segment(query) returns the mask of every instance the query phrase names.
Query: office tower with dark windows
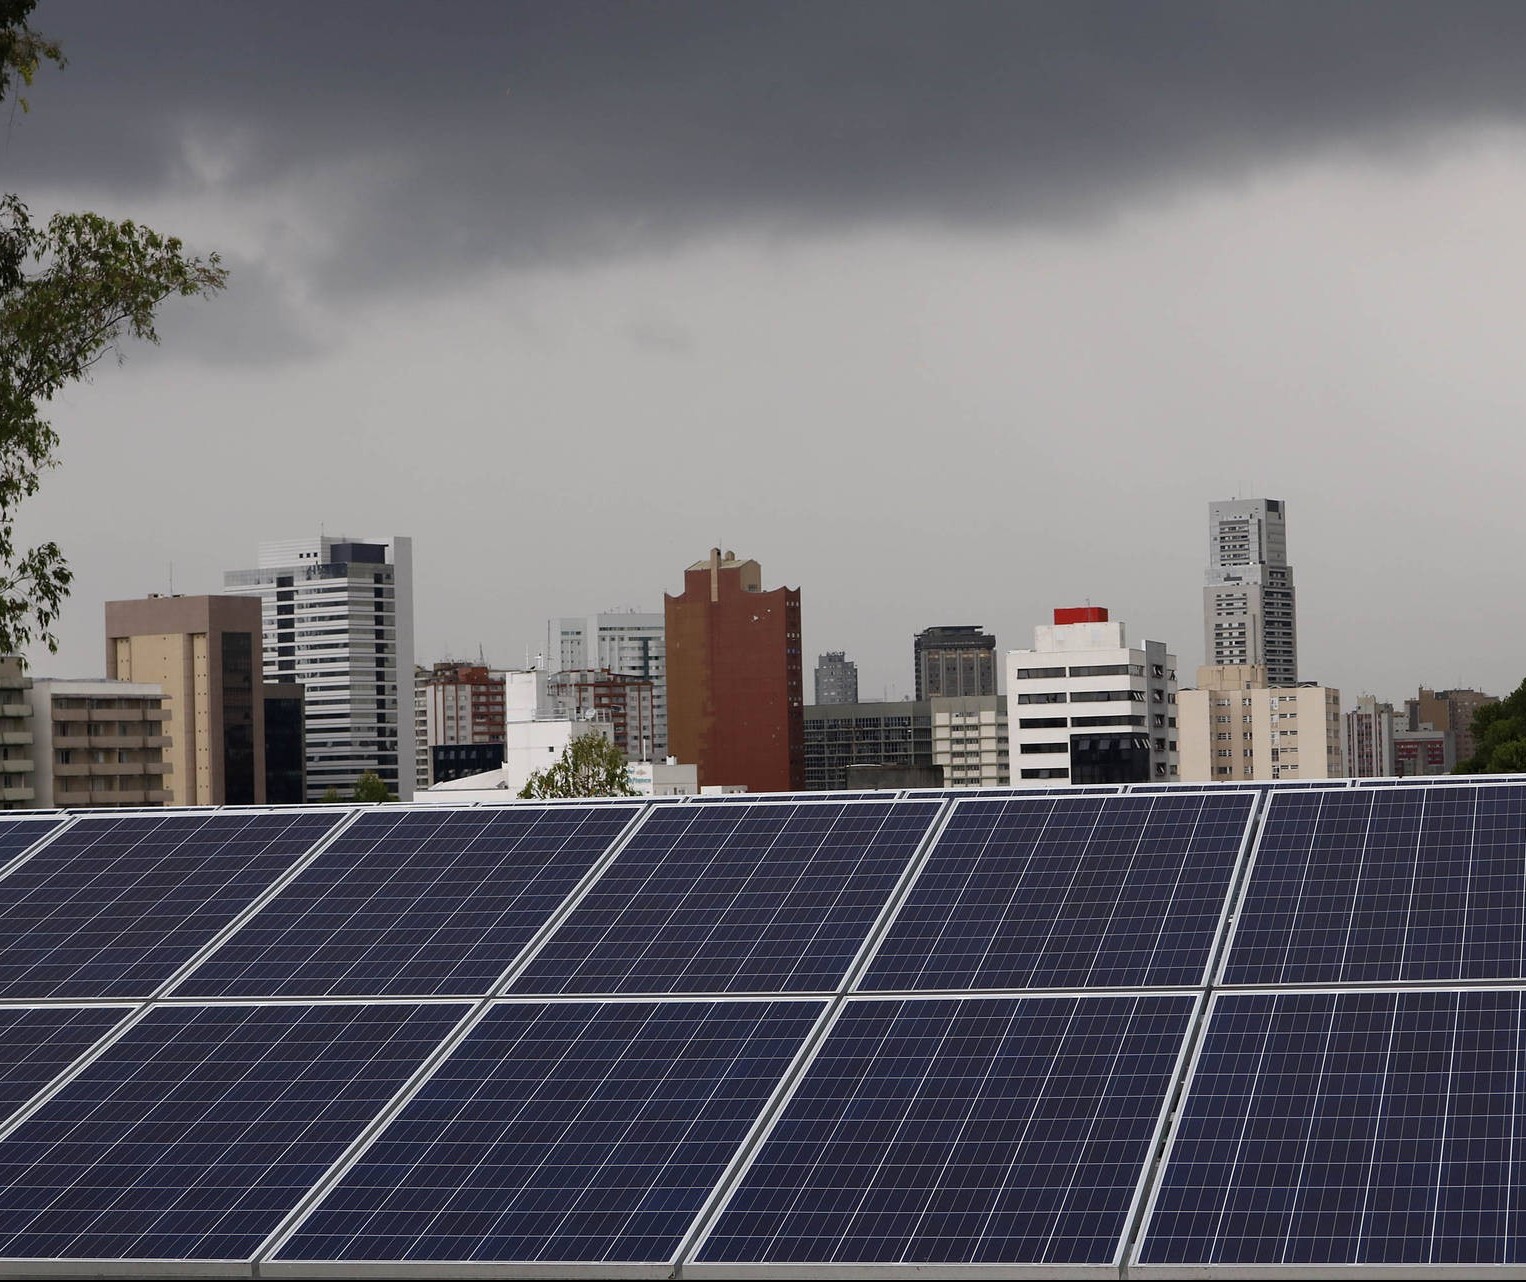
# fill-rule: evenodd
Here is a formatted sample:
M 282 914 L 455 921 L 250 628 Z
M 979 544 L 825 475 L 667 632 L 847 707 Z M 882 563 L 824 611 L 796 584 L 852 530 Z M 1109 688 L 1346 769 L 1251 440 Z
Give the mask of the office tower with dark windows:
M 1234 499 L 1210 503 L 1209 558 L 1204 591 L 1205 663 L 1211 665 L 1264 665 L 1269 687 L 1290 687 L 1297 684 L 1296 604 L 1292 568 L 1288 565 L 1284 502 L 1270 499 Z
M 257 568 L 225 573 L 225 593 L 260 597 L 263 628 L 263 667 L 266 681 L 300 683 L 304 687 L 307 801 L 319 801 L 331 787 L 347 798 L 361 773 L 373 770 L 402 801 L 412 799 L 415 778 L 414 665 L 411 538 L 397 536 L 361 539 L 325 536 L 260 544 Z
M 982 631 L 978 625 L 955 625 L 928 628 L 914 637 L 915 697 L 918 701 L 933 698 L 995 695 L 997 691 L 995 636 Z
M 820 654 L 814 673 L 814 704 L 819 705 L 831 705 L 854 704 L 858 702 L 858 674 L 856 664 L 847 659 L 843 651 Z

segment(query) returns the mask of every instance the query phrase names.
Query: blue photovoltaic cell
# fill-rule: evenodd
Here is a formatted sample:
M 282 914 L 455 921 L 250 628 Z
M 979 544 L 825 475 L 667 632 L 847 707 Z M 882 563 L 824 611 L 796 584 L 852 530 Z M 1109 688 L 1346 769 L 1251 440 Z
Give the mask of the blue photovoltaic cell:
M 1040 797 L 1059 795 L 1117 795 L 1123 792 L 1125 785 L 1064 785 L 1051 787 L 1014 787 L 923 789 L 911 790 L 906 793 L 906 799 L 921 799 L 952 800 L 962 798 Z
M 0 881 L 0 999 L 148 997 L 336 824 L 336 813 L 294 812 L 249 814 L 204 812 L 78 820 Z
M 1526 978 L 1526 785 L 1358 789 L 1271 797 L 1226 964 L 1225 983 L 1333 983 Z
M 1526 1042 L 1521 991 L 1456 991 L 1236 994 L 1217 999 L 1139 1256 L 1143 1264 L 1496 1265 L 1526 1263 Z
M 688 800 L 688 804 L 713 804 L 720 803 L 743 804 L 765 804 L 794 801 L 803 795 L 818 800 L 844 801 L 861 800 L 884 800 L 894 798 L 897 793 L 893 790 L 833 791 L 814 792 L 807 794 L 766 794 L 736 793 L 691 795 Z
M 0 1144 L 0 1259 L 235 1259 L 249 1257 L 461 1018 L 463 1007 L 445 1004 L 191 1008 L 160 1008 L 131 1028 Z
M 484 995 L 637 812 L 632 806 L 380 810 L 363 815 L 177 988 L 176 996 Z
M 0 1008 L 0 1123 L 51 1081 L 129 1013 L 123 1007 L 51 1008 Z
M 0 868 L 58 827 L 62 820 L 54 818 L 19 819 L 0 820 Z
M 1250 794 L 979 800 L 959 803 L 874 959 L 862 988 L 883 990 L 1075 987 L 1174 986 L 1202 983 L 1255 798 Z
M 653 813 L 511 987 L 517 993 L 804 992 L 837 987 L 938 809 L 935 804 L 891 802 L 799 804 L 760 802 L 750 806 L 687 806 Z
M 822 1011 L 821 1002 L 521 1004 L 499 1005 L 469 1036 L 278 1253 L 280 1259 L 358 1261 L 663 1261 L 673 1257 L 687 1229 Z
M 1191 1018 L 1190 996 L 1136 996 L 850 1001 L 698 1254 L 702 1262 L 1104 1265 L 1116 1258 Z

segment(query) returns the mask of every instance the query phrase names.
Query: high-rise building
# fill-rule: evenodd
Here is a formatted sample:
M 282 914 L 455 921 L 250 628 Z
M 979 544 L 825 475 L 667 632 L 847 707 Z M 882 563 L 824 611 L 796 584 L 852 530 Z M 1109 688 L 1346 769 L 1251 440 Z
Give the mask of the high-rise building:
M 1008 698 L 999 695 L 944 697 L 930 699 L 934 764 L 942 768 L 943 785 L 950 787 L 984 787 L 1007 786 L 1011 781 L 1008 712 Z
M 843 650 L 821 654 L 814 672 L 814 704 L 819 705 L 854 704 L 858 702 L 858 674 L 856 664 L 847 659 Z
M 1056 608 L 1053 624 L 1035 627 L 1033 649 L 1008 652 L 1007 685 L 1013 785 L 1092 784 L 1175 780 L 1178 776 L 1176 661 L 1161 642 L 1146 641 L 1139 647 L 1128 647 L 1123 623 L 1110 621 L 1104 607 Z
M 325 536 L 260 544 L 257 569 L 226 572 L 225 592 L 261 598 L 265 676 L 272 681 L 298 681 L 304 686 L 308 801 L 319 801 L 331 787 L 347 797 L 361 773 L 373 770 L 402 801 L 412 798 L 415 778 L 413 601 L 411 539 L 398 536 L 364 539 Z
M 166 715 L 163 788 L 174 806 L 266 803 L 266 778 L 261 609 L 259 601 L 241 596 L 155 596 L 105 603 L 106 674 L 109 679 L 153 683 L 162 688 Z
M 760 564 L 713 548 L 709 558 L 687 568 L 682 595 L 665 597 L 665 614 L 669 752 L 683 763 L 695 762 L 700 786 L 743 785 L 753 792 L 796 790 L 804 788 L 803 689 L 800 594 L 798 589 L 762 590 Z
M 460 777 L 478 768 L 491 769 L 501 764 L 505 730 L 505 675 L 482 664 L 447 660 L 416 671 L 416 686 L 423 707 L 421 741 L 429 758 L 426 787 L 449 777 Z M 463 750 L 496 746 L 500 751 L 484 753 Z M 441 773 L 440 763 L 448 763 L 449 771 Z M 447 748 L 454 750 L 444 754 L 437 750 Z
M 26 674 L 20 656 L 0 656 L 0 809 L 27 808 L 36 803 L 36 757 L 31 722 L 33 710 L 28 698 L 33 682 Z
M 1391 704 L 1379 701 L 1372 695 L 1363 695 L 1357 699 L 1356 707 L 1346 715 L 1347 773 L 1352 778 L 1385 778 L 1396 775 L 1394 732 L 1394 710 Z
M 547 695 L 558 715 L 603 720 L 609 722 L 614 743 L 630 762 L 650 762 L 653 758 L 655 688 L 650 680 L 606 670 L 576 670 L 549 675 L 546 687 Z
M 264 716 L 266 803 L 272 805 L 299 805 L 305 801 L 306 762 L 303 686 L 295 682 L 267 682 L 261 688 Z
M 1297 685 L 1296 605 L 1292 569 L 1288 564 L 1284 504 L 1277 499 L 1235 499 L 1210 503 L 1209 559 L 1204 590 L 1205 664 L 1265 666 L 1270 687 Z
M 81 808 L 163 806 L 169 797 L 162 784 L 167 768 L 163 755 L 166 742 L 162 689 L 155 683 L 95 679 L 77 680 L 37 678 L 27 693 L 31 705 L 36 768 L 36 807 Z
M 669 751 L 666 667 L 665 614 L 630 611 L 609 611 L 585 617 L 565 617 L 551 620 L 548 629 L 548 648 L 545 661 L 549 671 L 604 671 L 652 682 L 653 721 L 647 759 L 632 752 L 631 759 L 663 760 Z
M 1180 776 L 1183 781 L 1219 781 L 1342 778 L 1345 771 L 1339 691 L 1306 682 L 1296 687 L 1268 687 L 1265 665 L 1204 665 L 1197 670 L 1197 688 L 1178 692 Z
M 1476 753 L 1476 742 L 1472 730 L 1474 716 L 1484 706 L 1498 702 L 1498 697 L 1470 688 L 1435 690 L 1420 688 L 1415 699 L 1405 700 L 1404 729 L 1411 732 L 1435 731 L 1451 734 L 1450 750 L 1446 754 L 1445 769 L 1449 771 L 1452 767 L 1471 758 Z M 1407 773 L 1427 773 L 1418 770 Z
M 997 687 L 994 635 L 984 633 L 978 625 L 954 625 L 928 628 L 914 637 L 915 698 L 919 700 L 941 697 L 958 697 L 996 695 Z

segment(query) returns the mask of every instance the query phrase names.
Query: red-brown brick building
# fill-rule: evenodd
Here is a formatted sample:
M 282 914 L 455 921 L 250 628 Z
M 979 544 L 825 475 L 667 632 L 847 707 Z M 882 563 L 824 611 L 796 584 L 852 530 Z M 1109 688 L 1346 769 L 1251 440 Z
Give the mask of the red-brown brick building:
M 801 790 L 805 784 L 800 594 L 799 589 L 762 590 L 760 564 L 713 548 L 709 558 L 687 568 L 682 596 L 665 596 L 669 735 L 669 750 L 680 762 L 697 764 L 699 786 L 742 784 L 753 792 Z

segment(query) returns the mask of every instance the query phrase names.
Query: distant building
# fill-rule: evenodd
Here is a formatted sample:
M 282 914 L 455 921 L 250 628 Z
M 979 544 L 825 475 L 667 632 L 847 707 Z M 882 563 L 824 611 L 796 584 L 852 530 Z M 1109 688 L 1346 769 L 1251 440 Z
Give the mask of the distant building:
M 261 600 L 266 679 L 302 683 L 306 707 L 307 799 L 316 802 L 332 787 L 347 797 L 361 773 L 374 770 L 392 793 L 406 802 L 413 795 L 417 766 L 414 735 L 412 539 L 400 536 L 362 539 L 322 537 L 261 543 L 256 569 L 226 572 L 223 582 L 227 593 L 257 597 Z
M 1035 627 L 1033 650 L 1012 650 L 1006 657 L 1013 785 L 1092 784 L 1175 780 L 1178 776 L 1176 661 L 1161 642 L 1146 641 L 1139 647 L 1128 647 L 1122 622 L 1111 622 L 1104 607 L 1056 608 L 1053 624 Z
M 1180 778 L 1184 781 L 1218 781 L 1342 778 L 1345 771 L 1339 691 L 1309 683 L 1291 687 L 1268 687 L 1265 665 L 1205 665 L 1197 671 L 1197 688 L 1178 692 Z
M 264 717 L 265 800 L 270 805 L 302 805 L 306 797 L 306 750 L 303 688 L 296 682 L 266 683 L 261 688 Z
M 631 611 L 610 611 L 588 616 L 564 617 L 550 620 L 545 665 L 551 671 L 602 670 L 647 681 L 652 684 L 652 728 L 645 754 L 629 753 L 634 761 L 645 755 L 660 762 L 668 755 L 668 711 L 666 665 L 666 615 Z
M 1355 708 L 1347 713 L 1347 773 L 1352 778 L 1390 777 L 1396 774 L 1394 743 L 1394 711 L 1391 704 L 1379 702 L 1374 696 L 1365 695 L 1358 698 Z
M 169 795 L 163 784 L 166 775 L 163 693 L 157 684 L 96 679 L 72 680 L 35 678 L 30 691 L 36 770 L 36 805 L 41 808 L 87 808 L 165 806 Z
M 1270 687 L 1297 685 L 1296 604 L 1292 570 L 1288 563 L 1284 503 L 1275 499 L 1235 499 L 1210 503 L 1209 556 L 1204 592 L 1205 663 L 1214 666 L 1265 666 Z
M 1457 760 L 1452 732 L 1427 728 L 1416 730 L 1395 729 L 1393 736 L 1394 746 L 1394 774 L 1403 777 L 1431 776 L 1450 773 Z
M 1472 732 L 1473 718 L 1482 707 L 1498 702 L 1498 697 L 1470 688 L 1435 691 L 1421 687 L 1414 699 L 1406 700 L 1402 729 L 1414 732 L 1428 730 L 1449 733 L 1451 737 L 1450 754 L 1445 766 L 1447 770 L 1470 759 L 1476 753 L 1476 741 Z
M 686 569 L 683 594 L 665 597 L 669 751 L 682 762 L 696 763 L 700 786 L 740 785 L 753 792 L 800 790 L 805 784 L 800 590 L 794 589 L 762 590 L 760 564 L 713 548 L 709 558 Z
M 848 788 L 849 767 L 874 766 L 892 770 L 930 770 L 934 768 L 932 712 L 928 700 L 875 702 L 837 705 L 814 705 L 804 709 L 805 788 L 816 792 Z
M 262 649 L 261 602 L 246 596 L 152 596 L 145 599 L 112 601 L 105 604 L 106 672 L 108 679 L 153 683 L 163 690 L 166 712 L 163 786 L 168 795 L 167 804 L 177 806 L 263 804 L 267 802 Z
M 950 787 L 983 787 L 1006 786 L 1011 780 L 1009 732 L 1007 699 L 1003 695 L 933 698 L 928 701 L 931 721 L 933 763 L 941 768 L 944 785 Z
M 846 658 L 844 651 L 835 651 L 820 655 L 814 673 L 814 703 L 818 705 L 835 704 L 852 704 L 858 702 L 858 674 L 856 664 Z
M 441 783 L 479 775 L 499 768 L 504 764 L 505 744 L 501 741 L 472 744 L 436 744 L 430 746 L 431 774 L 434 783 Z
M 547 695 L 559 716 L 605 719 L 610 725 L 614 742 L 631 762 L 651 761 L 656 736 L 655 713 L 656 690 L 651 680 L 600 669 L 558 672 L 549 676 L 546 685 Z
M 502 761 L 501 753 L 440 753 L 436 749 L 503 746 L 505 730 L 505 674 L 483 665 L 459 661 L 441 661 L 428 669 L 416 668 L 416 720 L 422 727 L 422 743 L 430 761 L 428 780 L 430 784 L 472 772 L 466 768 L 472 763 L 494 758 L 480 769 L 491 769 Z M 446 775 L 440 773 L 441 763 L 448 763 Z
M 25 673 L 20 656 L 0 656 L 0 809 L 26 808 L 36 804 L 36 763 L 34 737 L 32 731 L 33 708 L 28 698 L 33 681 Z
M 915 698 L 919 700 L 937 697 L 973 697 L 995 695 L 997 691 L 995 636 L 983 632 L 979 626 L 955 625 L 928 628 L 914 637 Z

